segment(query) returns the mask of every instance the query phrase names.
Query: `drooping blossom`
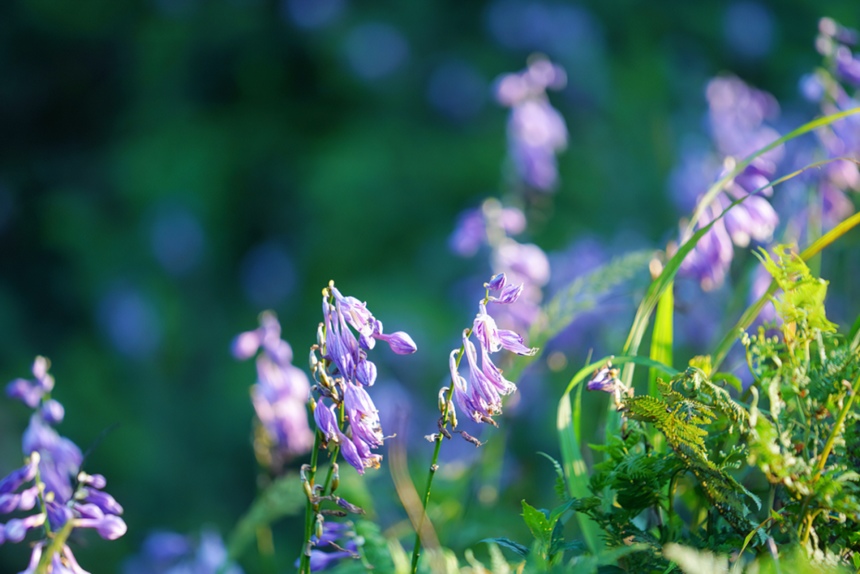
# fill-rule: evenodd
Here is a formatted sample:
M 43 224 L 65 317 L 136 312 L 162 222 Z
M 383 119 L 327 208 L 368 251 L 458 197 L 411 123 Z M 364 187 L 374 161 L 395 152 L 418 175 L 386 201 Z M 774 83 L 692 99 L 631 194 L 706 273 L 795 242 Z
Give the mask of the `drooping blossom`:
M 556 187 L 558 179 L 557 154 L 567 147 L 567 130 L 563 117 L 550 103 L 546 94 L 546 89 L 559 90 L 565 86 L 567 79 L 563 69 L 543 57 L 532 58 L 525 70 L 501 76 L 496 83 L 496 97 L 500 104 L 510 108 L 507 131 L 509 154 L 519 179 L 530 188 L 542 192 L 550 192 Z
M 368 309 L 366 303 L 351 296 L 344 296 L 332 283 L 323 292 L 323 321 L 318 332 L 318 344 L 312 354 L 311 364 L 317 384 L 314 388 L 322 394 L 314 409 L 314 420 L 326 443 L 332 443 L 338 447 L 345 460 L 362 475 L 367 468 L 379 468 L 383 456 L 373 452 L 383 445 L 384 439 L 378 411 L 367 390 L 376 382 L 377 367 L 368 357 L 368 353 L 374 349 L 377 341 L 385 342 L 395 354 L 404 355 L 416 352 L 417 346 L 411 337 L 403 331 L 386 333 L 381 322 Z M 322 360 L 315 357 L 318 350 Z M 341 411 L 343 424 L 339 424 Z
M 779 222 L 777 213 L 765 197 L 773 194 L 769 184 L 783 155 L 782 145 L 757 157 L 739 173 L 726 183 L 715 198 L 701 212 L 691 231 L 682 234 L 681 240 L 686 242 L 695 230 L 717 220 L 682 263 L 681 272 L 697 279 L 705 290 L 717 288 L 723 283 L 733 258 L 735 246 L 747 247 L 754 242 L 762 243 L 770 240 Z M 709 116 L 714 152 L 683 156 L 684 162 L 675 171 L 672 179 L 677 198 L 683 204 L 688 204 L 688 198 L 680 197 L 679 190 L 692 190 L 699 195 L 697 202 L 712 183 L 734 170 L 738 161 L 779 138 L 779 133 L 764 122 L 778 115 L 779 108 L 774 98 L 767 93 L 751 88 L 735 77 L 719 77 L 710 81 L 706 90 L 709 107 Z M 722 161 L 721 171 L 707 175 L 720 157 Z M 734 202 L 743 199 L 742 203 L 735 204 L 723 218 L 718 220 L 719 215 Z
M 169 531 L 156 531 L 149 534 L 144 540 L 139 554 L 126 561 L 122 570 L 122 574 L 242 574 L 243 570 L 235 563 L 227 561 L 227 550 L 221 537 L 217 532 L 210 530 L 203 530 L 199 536 L 189 536 Z
M 292 364 L 293 353 L 289 344 L 281 338 L 281 327 L 274 313 L 267 311 L 260 315 L 260 328 L 239 334 L 232 343 L 233 355 L 239 359 L 247 359 L 256 355 L 257 383 L 251 386 L 251 399 L 262 431 L 255 442 L 255 449 L 260 460 L 264 465 L 279 468 L 286 460 L 310 451 L 314 438 L 308 423 L 307 403 L 310 393 L 310 384 L 306 374 Z
M 522 285 L 508 283 L 504 274 L 497 274 L 485 286 L 488 294 L 479 304 L 479 310 L 470 329 L 463 330 L 462 347 L 451 352 L 449 362 L 454 400 L 464 415 L 475 422 L 495 424 L 492 417 L 502 413 L 502 398 L 516 391 L 516 385 L 505 378 L 501 370 L 493 362 L 491 355 L 503 349 L 521 355 L 534 355 L 538 349 L 526 347 L 522 336 L 511 330 L 499 328 L 495 320 L 487 311 L 487 304 L 508 305 L 514 303 L 522 292 Z M 460 374 L 458 357 L 466 357 L 469 375 L 466 379 Z M 478 345 L 472 342 L 473 335 Z
M 33 366 L 34 381 L 16 379 L 7 385 L 7 394 L 35 410 L 22 439 L 22 449 L 26 458 L 24 466 L 13 471 L 0 482 L 0 514 L 17 513 L 0 526 L 0 544 L 6 542 L 19 543 L 31 532 L 40 532 L 39 541 L 34 543 L 29 566 L 22 574 L 34 573 L 49 543 L 48 533 L 62 531 L 70 522 L 73 529 L 93 528 L 103 539 L 114 540 L 125 534 L 127 527 L 121 516 L 123 508 L 112 496 L 104 491 L 106 480 L 102 475 L 85 473 L 81 468 L 83 457 L 80 449 L 70 440 L 59 435 L 51 426 L 62 420 L 62 408 L 50 395 L 55 379 L 48 373 L 49 361 L 42 357 L 37 357 Z M 48 572 L 55 573 L 87 574 L 76 561 L 70 548 L 65 544 L 51 558 Z M 22 518 L 20 513 L 30 513 Z
M 587 390 L 592 391 L 600 391 L 608 393 L 613 396 L 614 403 L 617 409 L 621 410 L 623 396 L 632 396 L 632 389 L 627 387 L 619 378 L 619 371 L 608 361 L 606 364 L 596 370 L 586 385 Z

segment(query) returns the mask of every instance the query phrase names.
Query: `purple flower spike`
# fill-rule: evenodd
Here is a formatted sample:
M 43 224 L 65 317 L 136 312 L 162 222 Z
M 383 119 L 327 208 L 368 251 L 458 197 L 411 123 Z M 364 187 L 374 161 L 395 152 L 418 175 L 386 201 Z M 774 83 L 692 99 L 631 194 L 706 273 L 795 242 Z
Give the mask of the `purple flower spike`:
M 377 369 L 374 363 L 363 358 L 356 366 L 356 380 L 364 386 L 373 386 L 377 376 Z

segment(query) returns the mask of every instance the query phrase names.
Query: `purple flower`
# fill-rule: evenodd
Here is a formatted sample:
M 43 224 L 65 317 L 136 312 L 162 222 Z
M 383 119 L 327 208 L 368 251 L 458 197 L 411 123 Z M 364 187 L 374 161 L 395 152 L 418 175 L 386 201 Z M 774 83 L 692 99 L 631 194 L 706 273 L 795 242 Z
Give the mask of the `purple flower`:
M 558 178 L 556 154 L 567 146 L 567 129 L 563 118 L 547 100 L 546 89 L 562 89 L 566 82 L 566 75 L 561 68 L 544 59 L 535 59 L 523 72 L 501 76 L 496 85 L 496 97 L 501 104 L 511 108 L 508 124 L 508 135 L 509 153 L 520 179 L 529 186 L 539 191 L 550 191 L 556 187 Z
M 723 283 L 734 255 L 734 246 L 747 247 L 753 242 L 769 242 L 779 222 L 776 212 L 764 196 L 772 193 L 769 183 L 783 154 L 782 145 L 772 150 L 758 157 L 740 173 L 734 177 L 703 211 L 695 225 L 696 229 L 703 227 L 712 221 L 735 200 L 746 197 L 743 202 L 732 207 L 723 219 L 717 221 L 682 263 L 681 271 L 686 275 L 695 277 L 705 290 L 715 289 Z M 779 134 L 763 122 L 778 115 L 779 108 L 774 98 L 767 93 L 751 88 L 735 77 L 718 77 L 709 82 L 706 92 L 709 105 L 710 126 L 716 150 L 725 157 L 723 174 L 733 168 L 737 158 L 742 158 L 777 139 Z M 703 193 L 712 182 L 707 173 L 716 163 L 716 158 L 699 154 L 684 159 L 697 165 L 696 169 L 677 169 L 673 177 L 673 184 L 676 189 L 685 188 Z M 682 241 L 686 241 L 689 236 L 682 236 Z
M 357 551 L 359 545 L 363 543 L 362 539 L 357 537 L 350 523 L 325 522 L 322 526 L 322 536 L 312 535 L 311 540 L 313 547 L 310 552 L 310 568 L 312 572 L 322 571 L 336 564 L 346 558 L 359 559 Z M 299 566 L 300 560 L 296 559 L 295 566 Z
M 860 87 L 860 60 L 854 55 L 850 49 L 845 46 L 840 46 L 835 53 L 835 62 L 837 72 L 842 79 L 848 82 L 856 87 Z
M 101 490 L 107 485 L 104 476 L 79 472 L 83 457 L 79 448 L 70 440 L 60 436 L 51 426 L 63 419 L 62 405 L 46 396 L 55 383 L 47 371 L 49 361 L 39 356 L 32 367 L 36 382 L 23 385 L 17 379 L 9 386 L 15 389 L 39 389 L 41 393 L 34 402 L 23 401 L 35 410 L 22 439 L 22 450 L 29 457 L 25 466 L 12 472 L 0 482 L 0 514 L 18 511 L 35 512 L 26 516 L 12 518 L 0 527 L 0 542 L 21 542 L 29 531 L 45 526 L 46 532 L 60 530 L 70 521 L 75 528 L 94 528 L 104 538 L 112 540 L 125 534 L 126 526 L 120 515 L 124 511 L 113 497 Z M 69 548 L 64 546 L 50 558 L 53 573 L 87 574 L 77 563 Z M 23 574 L 34 573 L 46 547 L 46 542 L 38 542 L 33 547 L 30 564 Z M 43 493 L 43 505 L 37 506 L 36 502 Z M 15 392 L 11 395 L 20 398 Z
M 244 360 L 251 358 L 262 348 L 271 361 L 280 366 L 288 366 L 292 360 L 292 350 L 288 343 L 281 339 L 281 327 L 275 314 L 271 311 L 265 311 L 260 316 L 260 327 L 256 330 L 240 333 L 233 341 L 231 345 L 232 352 L 237 359 Z
M 269 458 L 260 462 L 269 466 L 278 467 L 287 459 L 304 454 L 312 448 L 314 437 L 309 425 L 306 404 L 310 394 L 310 384 L 305 373 L 291 364 L 293 353 L 289 344 L 281 338 L 281 327 L 274 313 L 268 311 L 260 314 L 260 328 L 242 333 L 234 339 L 232 346 L 234 356 L 241 359 L 249 359 L 261 350 L 256 359 L 257 381 L 251 388 L 251 399 L 260 425 L 270 443 L 257 452 L 267 452 Z
M 227 558 L 227 550 L 219 534 L 205 529 L 198 538 L 167 531 L 154 531 L 144 540 L 140 554 L 126 561 L 122 569 L 122 574 L 176 574 L 183 573 L 206 574 L 242 574 L 242 569 L 233 562 L 225 562 Z
M 475 255 L 481 246 L 488 243 L 489 235 L 497 228 L 506 235 L 518 235 L 526 229 L 526 220 L 525 215 L 520 209 L 511 207 L 502 207 L 494 200 L 487 200 L 481 207 L 467 210 L 460 214 L 455 230 L 449 239 L 449 245 L 452 251 L 462 257 L 469 257 Z
M 618 387 L 622 384 L 618 377 L 618 373 L 616 369 L 611 368 L 611 365 L 607 365 L 596 371 L 588 382 L 586 388 L 590 391 L 601 391 L 610 393 L 614 393 Z
M 14 380 L 7 384 L 6 391 L 8 396 L 18 399 L 31 408 L 36 408 L 45 395 L 51 392 L 54 386 L 54 378 L 47 372 L 50 364 L 46 358 L 39 356 L 33 361 L 32 372 L 34 376 L 34 381 L 19 378 Z
M 502 397 L 511 394 L 517 389 L 515 384 L 504 377 L 501 370 L 493 363 L 490 355 L 503 349 L 522 355 L 534 355 L 537 350 L 525 346 L 522 337 L 514 331 L 498 328 L 494 318 L 487 313 L 486 303 L 492 300 L 489 296 L 479 303 L 479 312 L 474 319 L 472 327 L 463 332 L 461 350 L 457 349 L 451 352 L 449 359 L 449 368 L 451 376 L 454 401 L 468 418 L 476 422 L 488 422 L 495 425 L 492 417 L 502 412 Z M 458 371 L 458 356 L 465 356 L 469 370 L 468 382 Z M 507 289 L 506 280 L 495 275 L 486 285 L 492 285 L 498 288 Z M 475 345 L 469 338 L 473 333 L 481 348 L 480 365 Z

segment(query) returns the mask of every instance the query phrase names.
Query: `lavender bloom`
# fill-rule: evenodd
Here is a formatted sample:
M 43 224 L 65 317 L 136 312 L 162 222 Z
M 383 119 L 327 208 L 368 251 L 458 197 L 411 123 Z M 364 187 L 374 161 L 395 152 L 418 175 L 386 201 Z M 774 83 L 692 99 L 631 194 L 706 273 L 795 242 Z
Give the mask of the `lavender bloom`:
M 122 574 L 242 574 L 242 568 L 231 562 L 224 564 L 227 557 L 227 551 L 221 537 L 215 531 L 205 530 L 197 537 L 187 536 L 167 531 L 157 531 L 149 534 L 143 543 L 140 554 L 127 561 L 123 566 Z
M 588 382 L 586 388 L 590 391 L 602 391 L 612 394 L 617 411 L 623 409 L 622 396 L 632 396 L 632 388 L 628 388 L 618 377 L 619 373 L 617 369 L 612 367 L 611 362 L 607 362 L 607 364 L 596 371 Z
M 452 251 L 462 257 L 469 257 L 475 255 L 481 246 L 491 242 L 490 235 L 495 233 L 497 229 L 505 235 L 518 235 L 526 229 L 526 220 L 525 215 L 520 209 L 512 207 L 501 207 L 496 200 L 488 200 L 479 208 L 467 210 L 460 214 L 455 230 L 449 239 L 449 245 Z
M 314 437 L 308 424 L 306 404 L 310 393 L 310 384 L 305 373 L 291 364 L 293 353 L 289 344 L 281 338 L 281 327 L 273 312 L 265 312 L 260 315 L 260 328 L 242 333 L 235 338 L 232 347 L 234 356 L 240 359 L 251 358 L 260 351 L 256 358 L 257 383 L 251 386 L 251 398 L 266 444 L 258 444 L 257 452 L 262 464 L 277 468 L 287 459 L 304 454 L 311 449 Z
M 836 70 L 840 77 L 845 81 L 856 87 L 860 87 L 860 60 L 852 53 L 850 49 L 844 46 L 840 46 L 836 51 L 835 56 Z
M 14 380 L 7 384 L 6 391 L 8 396 L 20 400 L 30 408 L 36 408 L 45 395 L 49 394 L 54 386 L 54 378 L 47 372 L 50 365 L 49 361 L 45 357 L 38 356 L 34 361 L 32 368 L 32 372 L 34 376 L 34 381 L 19 378 Z
M 773 193 L 768 184 L 776 170 L 776 164 L 782 159 L 783 147 L 779 146 L 757 158 L 740 173 L 727 183 L 722 191 L 702 213 L 695 227 L 703 227 L 718 217 L 721 212 L 737 199 L 746 198 L 743 202 L 733 207 L 724 218 L 716 222 L 683 262 L 681 270 L 684 274 L 695 277 L 705 290 L 715 289 L 723 283 L 734 255 L 734 246 L 747 247 L 752 242 L 766 242 L 770 240 L 779 222 L 776 212 L 764 196 Z M 724 173 L 734 168 L 736 158 L 743 157 L 778 138 L 779 134 L 763 122 L 779 113 L 776 101 L 769 94 L 753 89 L 735 77 L 720 77 L 710 81 L 706 91 L 709 104 L 709 114 L 712 136 L 718 152 L 724 156 Z M 684 183 L 681 176 L 700 178 L 704 174 L 701 170 L 687 168 L 676 170 L 673 182 L 676 188 L 685 188 L 703 191 L 710 185 L 706 178 Z M 713 161 L 706 156 L 686 159 L 700 166 L 713 165 Z M 682 241 L 686 241 L 689 236 L 682 236 Z
M 41 391 L 35 404 L 25 403 L 36 409 L 23 436 L 22 448 L 28 459 L 24 467 L 13 472 L 0 482 L 0 512 L 7 513 L 17 511 L 36 512 L 22 518 L 12 518 L 0 527 L 0 542 L 21 542 L 29 531 L 45 526 L 47 532 L 57 532 L 70 522 L 74 528 L 94 528 L 102 538 L 113 540 L 125 534 L 127 526 L 120 516 L 123 510 L 113 497 L 103 491 L 107 481 L 100 475 L 89 475 L 80 471 L 83 458 L 81 451 L 73 442 L 60 436 L 50 425 L 62 419 L 63 407 L 47 395 L 55 382 L 47 372 L 48 360 L 38 356 L 32 369 L 37 381 L 23 386 L 18 379 L 8 386 L 17 390 L 27 387 Z M 51 572 L 58 573 L 86 574 L 77 563 L 68 545 L 51 557 Z M 33 547 L 30 564 L 25 572 L 34 572 L 46 547 L 46 542 L 38 542 Z M 9 393 L 18 398 L 22 398 L 16 393 Z M 36 505 L 37 500 L 41 500 L 41 506 Z
M 376 319 L 368 309 L 366 304 L 351 296 L 345 296 L 331 283 L 323 292 L 323 322 L 318 332 L 318 344 L 312 348 L 311 365 L 315 379 L 319 384 L 314 387 L 322 396 L 318 401 L 314 414 L 315 421 L 326 442 L 338 445 L 345 460 L 361 474 L 368 468 L 379 468 L 383 456 L 371 452 L 381 446 L 384 440 L 378 412 L 366 389 L 374 384 L 377 374 L 376 365 L 368 359 L 368 352 L 374 348 L 377 340 L 387 343 L 394 353 L 402 355 L 416 352 L 418 346 L 406 332 L 385 333 L 382 322 Z M 323 401 L 327 397 L 342 409 L 344 426 L 340 425 L 334 411 L 335 406 L 329 407 Z M 317 359 L 317 350 L 324 360 Z
M 546 96 L 546 89 L 562 89 L 567 82 L 564 70 L 544 59 L 534 59 L 523 72 L 504 75 L 497 81 L 496 94 L 499 103 L 511 109 L 508 124 L 509 153 L 519 177 L 524 183 L 534 189 L 544 192 L 552 191 L 557 186 L 558 174 L 556 155 L 567 146 L 567 129 L 563 118 L 549 102 Z
M 493 300 L 489 295 L 490 286 L 504 290 L 509 288 L 506 277 L 502 275 L 493 277 L 486 285 L 489 294 L 479 303 L 479 312 L 474 319 L 472 329 L 468 329 L 463 332 L 462 351 L 456 349 L 451 353 L 449 362 L 454 400 L 466 416 L 476 422 L 486 422 L 496 424 L 491 417 L 502 413 L 502 397 L 510 394 L 516 391 L 516 385 L 504 377 L 501 370 L 493 363 L 490 355 L 503 349 L 522 355 L 534 355 L 538 350 L 524 346 L 522 337 L 513 331 L 498 328 L 494 318 L 487 313 L 486 303 Z M 469 381 L 460 375 L 458 367 L 458 356 L 462 353 L 466 358 L 469 369 Z M 481 350 L 480 365 L 475 345 L 469 338 L 474 333 Z M 519 291 L 520 286 L 514 286 L 512 292 Z

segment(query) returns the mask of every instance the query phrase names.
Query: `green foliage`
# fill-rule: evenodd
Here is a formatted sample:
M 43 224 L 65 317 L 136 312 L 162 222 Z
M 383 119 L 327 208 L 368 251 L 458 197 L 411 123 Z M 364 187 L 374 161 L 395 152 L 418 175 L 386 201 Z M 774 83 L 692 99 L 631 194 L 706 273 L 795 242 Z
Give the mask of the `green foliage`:
M 757 572 L 836 572 L 845 567 L 858 568 L 860 549 L 860 415 L 854 401 L 860 390 L 860 350 L 836 334 L 836 326 L 827 319 L 824 305 L 827 282 L 814 277 L 801 257 L 779 247 L 773 260 L 766 253 L 761 257 L 782 293 L 776 304 L 782 327 L 776 336 L 761 327 L 756 335 L 742 337 L 754 382 L 745 392 L 733 376 L 716 372 L 709 357 L 695 357 L 688 368 L 666 380 L 655 379 L 656 394 L 621 396 L 620 433 L 591 448 L 604 458 L 593 466 L 586 496 L 575 495 L 569 507 L 599 526 L 609 550 L 591 553 L 589 557 L 636 546 L 613 564 L 623 572 L 693 572 L 697 574 Z M 654 437 L 660 436 L 667 449 L 655 448 Z
M 228 538 L 227 546 L 229 557 L 233 559 L 239 558 L 256 539 L 257 528 L 266 527 L 273 522 L 285 516 L 297 515 L 304 509 L 307 499 L 302 489 L 301 482 L 297 473 L 289 473 L 270 484 L 257 498 L 252 506 L 238 522 Z

